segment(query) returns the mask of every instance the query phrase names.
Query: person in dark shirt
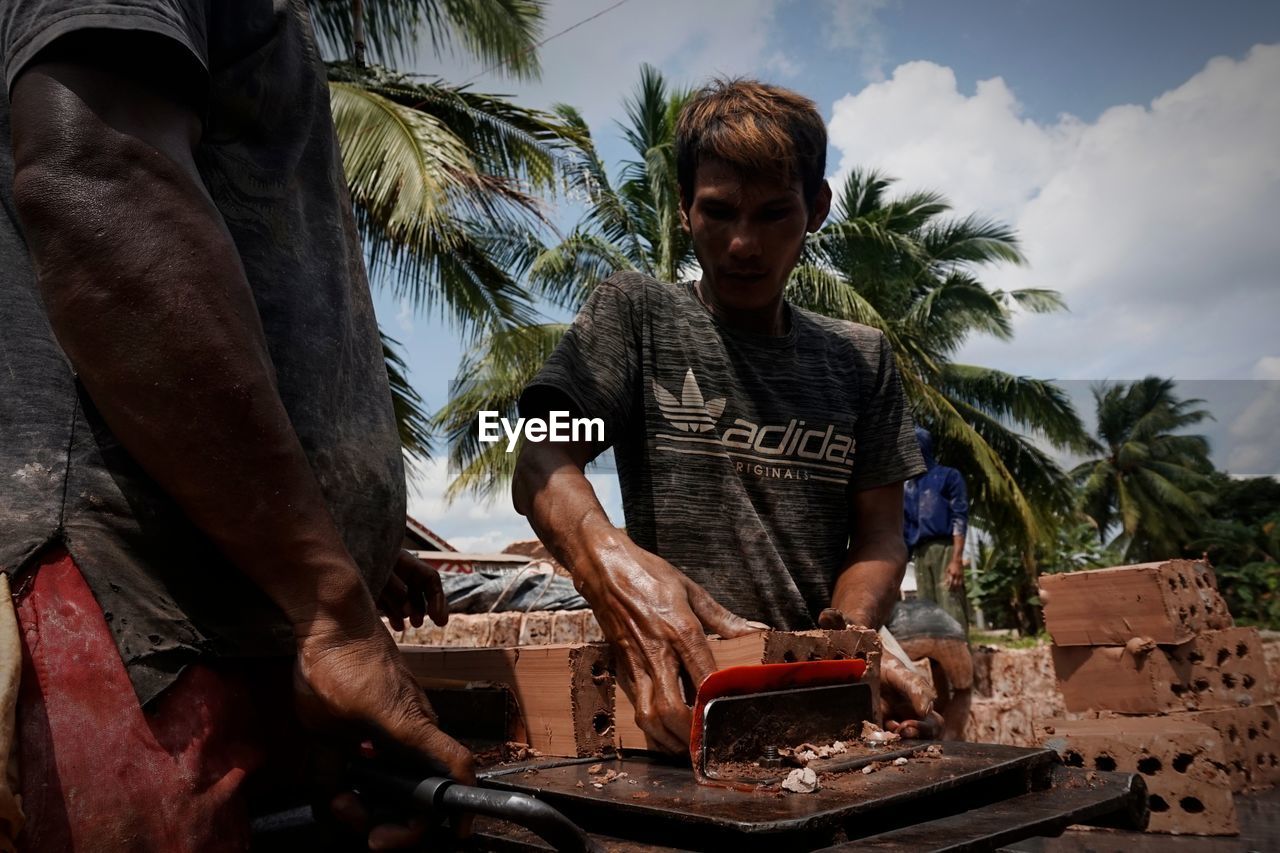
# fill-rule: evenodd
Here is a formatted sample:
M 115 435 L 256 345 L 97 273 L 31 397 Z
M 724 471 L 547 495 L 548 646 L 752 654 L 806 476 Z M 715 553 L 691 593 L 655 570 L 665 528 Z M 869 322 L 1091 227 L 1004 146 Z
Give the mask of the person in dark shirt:
M 727 81 L 708 86 L 684 107 L 677 124 L 675 149 L 682 225 L 692 238 L 702 275 L 697 283 L 667 284 L 636 273 L 621 273 L 598 285 L 557 349 L 520 399 L 521 415 L 540 418 L 554 410 L 604 420 L 604 442 L 526 443 L 516 467 L 513 500 L 554 555 L 569 568 L 617 655 L 621 683 L 635 705 L 637 722 L 653 744 L 675 752 L 687 748 L 691 721 L 681 682 L 699 683 L 713 668 L 705 632 L 731 637 L 766 627 L 793 630 L 848 623 L 880 628 L 895 600 L 907 557 L 902 538 L 902 482 L 923 471 L 892 350 L 880 331 L 796 309 L 782 295 L 808 234 L 820 228 L 829 211 L 832 193 L 824 178 L 827 133 L 814 103 L 789 90 L 750 81 Z M 590 460 L 611 445 L 617 460 L 626 519 L 625 533 L 611 525 L 583 471 Z M 910 735 L 930 710 L 922 692 L 898 720 Z M 902 686 L 899 671 L 885 664 L 886 694 Z
M 932 434 L 917 426 L 916 436 L 927 467 L 924 473 L 908 482 L 904 489 L 904 536 L 914 562 L 918 597 L 938 604 L 968 632 L 968 606 L 964 583 L 963 554 L 968 526 L 968 507 L 967 492 L 962 475 L 956 469 L 936 463 Z
M 306 6 L 301 0 L 17 0 L 0 5 L 0 205 L 0 570 L 12 576 L 25 665 L 17 705 L 26 849 L 241 850 L 247 843 L 248 783 L 300 720 L 333 735 L 332 746 L 355 749 L 369 735 L 406 749 L 459 779 L 472 779 L 470 755 L 436 728 L 433 715 L 377 615 L 375 596 L 392 617 L 446 617 L 438 577 L 399 550 L 405 504 L 403 466 L 379 338 L 332 124 L 328 93 Z M 383 826 L 369 839 L 383 844 L 414 838 L 415 828 Z M 340 815 L 360 823 L 363 806 L 340 795 Z

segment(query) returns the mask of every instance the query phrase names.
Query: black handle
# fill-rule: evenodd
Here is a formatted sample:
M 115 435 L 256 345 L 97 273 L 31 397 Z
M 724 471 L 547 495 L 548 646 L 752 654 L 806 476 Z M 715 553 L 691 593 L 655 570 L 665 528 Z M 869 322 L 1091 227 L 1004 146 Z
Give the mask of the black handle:
M 460 784 L 443 777 L 413 777 L 361 763 L 351 767 L 351 777 L 360 789 L 391 802 L 428 813 L 451 815 L 470 813 L 506 820 L 528 829 L 563 853 L 596 853 L 597 848 L 581 829 L 553 807 L 526 794 L 500 791 Z

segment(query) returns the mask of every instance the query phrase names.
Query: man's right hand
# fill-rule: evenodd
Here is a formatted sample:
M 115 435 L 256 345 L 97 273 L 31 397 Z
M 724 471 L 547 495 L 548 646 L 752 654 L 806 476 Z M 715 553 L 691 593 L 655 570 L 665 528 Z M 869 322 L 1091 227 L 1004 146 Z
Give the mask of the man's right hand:
M 366 593 L 354 596 L 341 613 L 326 613 L 298 629 L 298 652 L 294 674 L 294 689 L 298 715 L 304 725 L 317 734 L 353 744 L 370 735 L 395 748 L 407 751 L 439 772 L 467 785 L 476 782 L 472 754 L 438 728 L 433 710 L 404 664 L 391 637 L 374 610 L 372 601 Z M 360 803 L 351 792 L 341 792 L 332 799 L 334 814 L 345 823 L 366 832 L 373 850 L 417 846 L 427 828 L 423 823 L 368 825 L 368 805 Z
M 675 754 L 688 749 L 692 719 L 685 688 L 695 689 L 716 667 L 705 638 L 708 632 L 730 638 L 768 629 L 764 624 L 750 622 L 728 611 L 674 566 L 622 537 L 613 547 L 600 550 L 594 570 L 580 574 L 579 589 L 590 604 L 615 654 L 619 680 L 636 709 L 636 723 L 657 746 Z

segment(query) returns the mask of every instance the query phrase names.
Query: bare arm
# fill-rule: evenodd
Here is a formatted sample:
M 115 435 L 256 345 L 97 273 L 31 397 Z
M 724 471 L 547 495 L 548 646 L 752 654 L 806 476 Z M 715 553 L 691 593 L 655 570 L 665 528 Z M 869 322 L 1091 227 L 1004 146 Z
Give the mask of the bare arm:
M 962 590 L 964 584 L 963 555 L 966 539 L 965 533 L 953 534 L 953 548 L 951 558 L 946 569 L 948 585 L 951 590 Z
M 52 328 L 93 401 L 125 448 L 241 571 L 266 592 L 291 622 L 298 642 L 300 686 L 311 709 L 325 716 L 373 726 L 469 779 L 470 757 L 432 725 L 426 701 L 406 671 L 374 610 L 372 599 L 336 528 L 277 392 L 264 336 L 235 247 L 195 168 L 192 150 L 201 129 L 193 110 L 146 81 L 102 67 L 48 61 L 28 68 L 15 83 L 11 97 L 15 171 L 15 200 Z
M 850 507 L 852 540 L 834 588 L 831 605 L 856 624 L 878 628 L 886 622 L 898 597 L 907 561 L 907 554 L 902 531 L 902 483 L 855 492 Z
M 902 529 L 903 484 L 898 483 L 855 493 L 851 503 L 851 543 L 832 595 L 832 609 L 823 613 L 819 621 L 820 626 L 834 628 L 850 624 L 879 629 L 887 622 L 897 599 L 908 559 Z M 891 654 L 886 653 L 881 657 L 882 713 L 889 727 L 907 737 L 936 736 L 942 719 L 931 709 L 935 696 L 928 683 Z
M 570 569 L 578 589 L 588 601 L 617 655 L 620 681 L 636 707 L 636 722 L 653 741 L 671 753 L 687 749 L 692 715 L 685 702 L 682 675 L 694 686 L 716 668 L 705 639 L 707 629 L 729 638 L 761 629 L 726 611 L 707 593 L 666 561 L 640 548 L 611 524 L 583 470 L 600 449 L 581 443 L 527 443 L 521 453 L 513 483 L 513 502 L 554 556 Z

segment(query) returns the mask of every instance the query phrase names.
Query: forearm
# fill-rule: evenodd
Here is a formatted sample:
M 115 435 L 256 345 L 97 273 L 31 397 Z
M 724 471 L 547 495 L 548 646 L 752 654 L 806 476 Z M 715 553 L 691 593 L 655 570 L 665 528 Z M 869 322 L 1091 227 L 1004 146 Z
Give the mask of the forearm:
M 962 563 L 966 537 L 963 533 L 953 534 L 953 548 L 951 558 L 951 562 L 956 563 Z
M 513 502 L 517 511 L 526 516 L 533 530 L 555 558 L 568 568 L 577 586 L 594 606 L 611 556 L 631 544 L 626 535 L 611 523 L 583 469 L 589 456 L 585 448 L 568 449 L 560 445 L 545 443 L 525 445 L 518 462 L 513 483 Z
M 844 613 L 848 622 L 878 629 L 888 620 L 894 604 L 898 599 L 907 559 L 905 545 L 900 541 L 870 541 L 856 544 L 849 549 L 834 588 L 831 606 Z
M 69 90 L 43 80 L 28 86 L 15 88 L 14 115 L 19 115 L 19 88 L 27 115 L 34 108 L 28 99 L 45 97 L 63 121 L 15 125 L 15 198 L 52 328 L 93 402 L 120 443 L 237 567 L 259 585 L 298 627 L 308 625 L 324 608 L 340 608 L 368 597 L 326 507 L 323 497 L 280 399 L 258 315 L 233 241 L 188 159 L 168 155 L 139 138 L 106 125 Z M 78 131 L 61 137 L 64 124 Z

